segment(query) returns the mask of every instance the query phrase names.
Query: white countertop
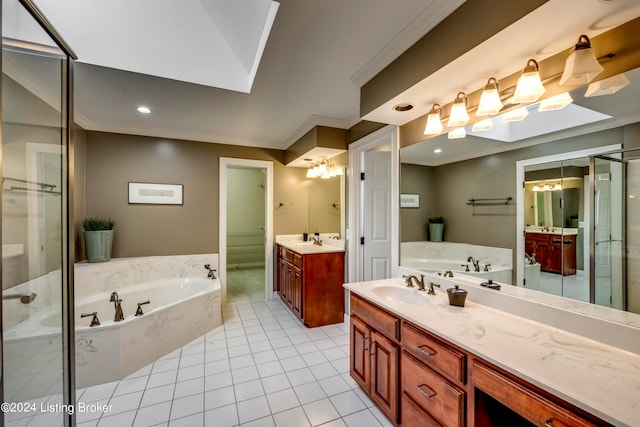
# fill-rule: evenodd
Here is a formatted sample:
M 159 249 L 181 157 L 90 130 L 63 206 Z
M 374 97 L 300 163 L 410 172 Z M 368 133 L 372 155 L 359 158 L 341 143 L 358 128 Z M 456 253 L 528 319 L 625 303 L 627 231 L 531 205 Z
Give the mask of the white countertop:
M 550 234 L 557 235 L 578 235 L 578 228 L 569 228 L 555 227 L 551 228 L 535 227 L 527 227 L 525 230 L 526 233 Z
M 479 304 L 468 296 L 464 307 L 450 306 L 446 294 L 447 283 L 455 283 L 451 280 L 439 280 L 442 285 L 434 297 L 415 290 L 415 298 L 428 298 L 427 305 L 408 304 L 383 298 L 373 293 L 372 289 L 378 286 L 395 286 L 405 288 L 403 279 L 396 278 L 368 282 L 348 283 L 343 286 L 353 292 L 490 362 L 557 396 L 617 426 L 640 426 L 640 355 L 622 350 L 572 333 Z M 473 292 L 497 292 L 481 288 Z M 462 288 L 473 286 L 462 284 Z
M 323 241 L 322 246 L 317 245 L 312 242 L 278 242 L 278 244 L 286 248 L 303 255 L 309 254 L 330 253 L 341 252 L 345 252 L 344 248 L 333 246 L 327 241 Z

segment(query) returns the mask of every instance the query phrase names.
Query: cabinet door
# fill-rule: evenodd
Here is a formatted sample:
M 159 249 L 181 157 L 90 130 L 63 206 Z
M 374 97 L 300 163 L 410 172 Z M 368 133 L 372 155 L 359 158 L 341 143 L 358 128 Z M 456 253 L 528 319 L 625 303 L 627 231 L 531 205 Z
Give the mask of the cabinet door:
M 551 271 L 550 257 L 551 253 L 551 249 L 549 243 L 544 241 L 537 241 L 536 244 L 536 259 L 541 265 L 541 270 L 546 271 Z
M 562 236 L 556 236 L 554 235 L 551 239 L 550 267 L 549 270 L 556 273 L 562 273 L 562 263 L 563 259 L 562 248 Z
M 369 354 L 370 336 L 370 332 L 368 326 L 357 317 L 351 315 L 350 328 L 350 375 L 360 386 L 366 393 L 369 393 L 370 383 L 370 358 Z
M 563 242 L 562 241 L 563 265 L 563 275 L 572 275 L 576 274 L 576 238 L 575 234 L 570 236 L 562 236 Z
M 290 300 L 291 304 L 291 308 L 294 313 L 299 318 L 303 318 L 303 285 L 302 272 L 300 268 L 296 267 L 292 267 L 290 273 L 291 274 L 290 281 L 290 289 L 291 295 Z
M 287 265 L 285 261 L 281 258 L 279 268 L 279 278 L 280 282 L 279 284 L 280 296 L 283 302 L 287 303 Z
M 371 358 L 371 386 L 370 397 L 387 416 L 395 422 L 397 422 L 398 410 L 398 393 L 399 359 L 399 348 L 396 344 L 372 329 L 370 350 Z

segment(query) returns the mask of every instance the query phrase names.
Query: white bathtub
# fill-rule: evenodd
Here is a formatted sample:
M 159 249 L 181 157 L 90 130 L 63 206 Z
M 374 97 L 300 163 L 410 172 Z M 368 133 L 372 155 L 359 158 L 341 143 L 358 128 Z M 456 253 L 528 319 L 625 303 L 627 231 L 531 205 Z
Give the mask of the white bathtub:
M 403 258 L 401 264 L 404 267 L 423 272 L 434 273 L 450 271 L 456 276 L 456 274 L 461 274 L 489 279 L 500 283 L 511 284 L 512 280 L 512 270 L 510 267 L 489 265 L 489 271 L 484 271 L 485 265 L 482 261 L 480 264 L 481 272 L 473 271 L 473 263 L 460 260 L 455 260 L 439 259 L 435 260 L 431 259 Z M 469 271 L 466 271 L 467 264 L 469 267 Z

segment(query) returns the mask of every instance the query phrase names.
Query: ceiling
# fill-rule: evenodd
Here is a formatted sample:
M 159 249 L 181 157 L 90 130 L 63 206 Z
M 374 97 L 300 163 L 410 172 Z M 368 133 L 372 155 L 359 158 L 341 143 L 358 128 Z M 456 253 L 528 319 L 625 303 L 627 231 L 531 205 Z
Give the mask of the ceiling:
M 360 120 L 359 101 L 360 87 L 459 6 L 465 0 L 333 0 L 313 1 L 281 0 L 252 85 L 235 83 L 225 86 L 214 81 L 228 70 L 232 47 L 243 43 L 222 43 L 220 37 L 236 28 L 236 19 L 246 18 L 236 10 L 225 10 L 225 19 L 215 19 L 217 8 L 231 2 L 220 0 L 193 0 L 176 2 L 168 0 L 125 1 L 35 0 L 79 57 L 75 69 L 75 119 L 84 129 L 280 149 L 286 149 L 315 125 L 348 128 Z M 262 35 L 269 22 L 262 12 L 255 21 Z M 242 7 L 257 5 L 264 13 L 264 1 L 243 0 Z M 134 109 L 139 105 L 147 105 L 153 112 L 142 116 Z M 107 50 L 108 63 L 96 57 L 103 49 Z M 246 71 L 249 60 L 245 60 L 242 68 Z M 203 81 L 209 73 L 212 81 Z M 220 54 L 226 47 L 228 55 Z

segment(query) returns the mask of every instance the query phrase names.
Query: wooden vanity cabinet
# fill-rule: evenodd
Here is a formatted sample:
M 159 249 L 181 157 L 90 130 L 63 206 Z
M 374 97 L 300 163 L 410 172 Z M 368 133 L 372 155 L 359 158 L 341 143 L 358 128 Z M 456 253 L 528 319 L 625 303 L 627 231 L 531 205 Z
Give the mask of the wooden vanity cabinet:
M 301 254 L 277 244 L 276 249 L 276 274 L 277 286 L 281 299 L 306 326 L 313 327 L 343 322 L 344 318 L 344 290 L 342 286 L 344 282 L 344 252 Z
M 541 270 L 566 275 L 572 275 L 576 274 L 576 235 L 566 235 L 542 233 L 526 233 L 525 238 L 525 252 L 530 255 L 535 255 L 535 259 L 540 265 Z
M 399 365 L 400 349 L 397 339 L 400 329 L 400 319 L 352 294 L 350 299 L 351 309 L 350 336 L 350 374 L 362 389 L 391 421 L 397 424 L 398 420 L 398 407 Z

